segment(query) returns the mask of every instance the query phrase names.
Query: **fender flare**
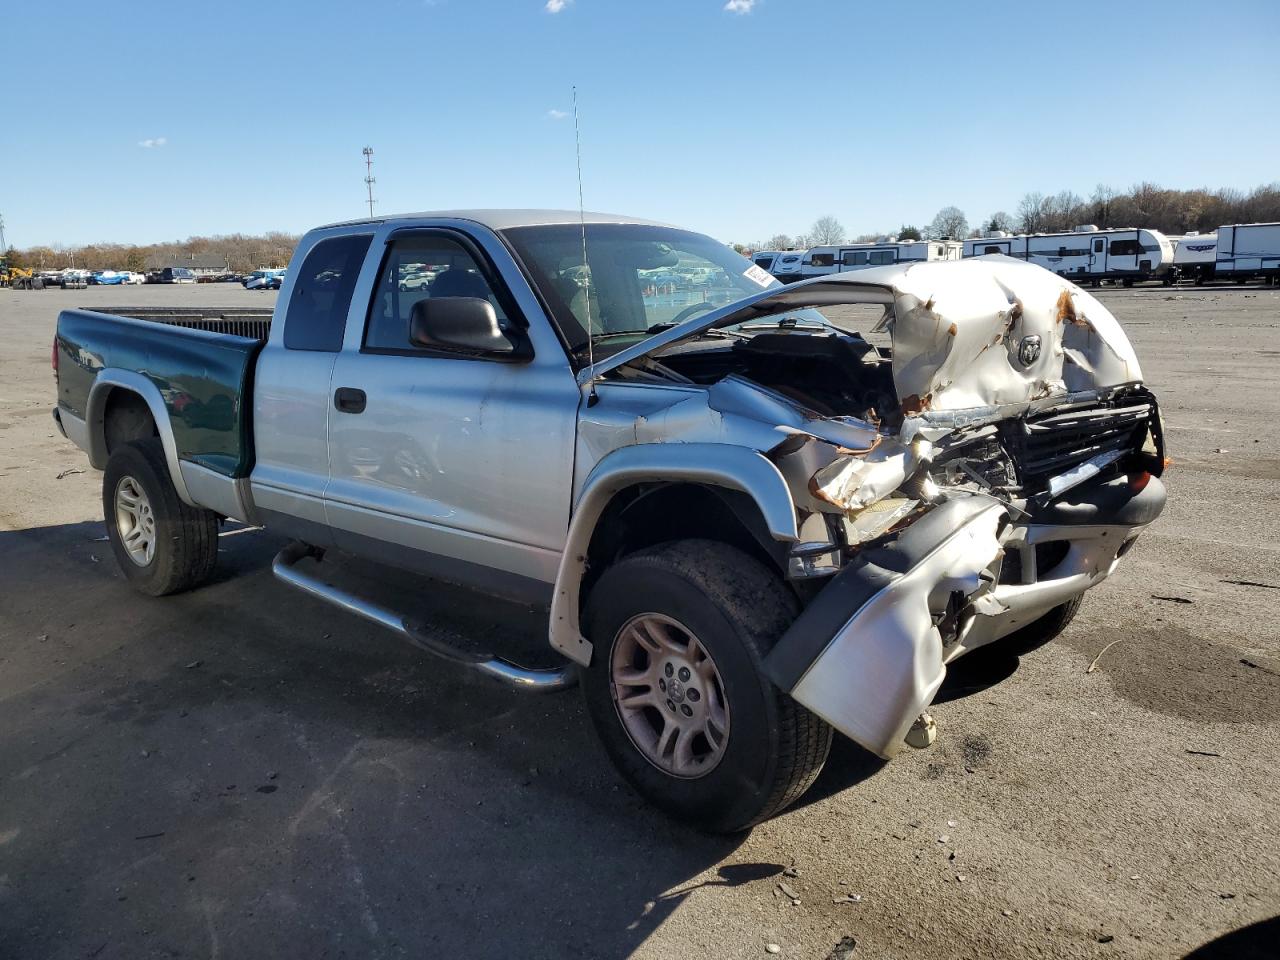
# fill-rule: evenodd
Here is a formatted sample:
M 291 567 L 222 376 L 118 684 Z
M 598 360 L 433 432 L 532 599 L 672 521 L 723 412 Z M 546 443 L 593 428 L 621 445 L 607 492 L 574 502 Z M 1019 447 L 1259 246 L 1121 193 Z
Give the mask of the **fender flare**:
M 659 481 L 704 484 L 743 492 L 754 500 L 772 537 L 780 541 L 795 542 L 799 539 L 795 506 L 789 487 L 775 464 L 753 449 L 728 444 L 708 443 L 657 443 L 626 446 L 607 455 L 594 467 L 578 494 L 559 567 L 550 611 L 549 640 L 552 647 L 570 659 L 586 667 L 591 662 L 592 644 L 582 635 L 579 614 L 582 581 L 586 571 L 586 554 L 599 518 L 616 493 L 637 483 Z
M 105 412 L 107 400 L 113 389 L 120 389 L 136 394 L 147 404 L 161 441 L 171 479 L 179 498 L 190 506 L 200 506 L 190 496 L 180 468 L 179 458 L 168 410 L 157 386 L 143 374 L 134 371 L 107 367 L 99 371 L 90 390 L 86 406 L 86 421 L 88 433 L 90 463 L 95 469 L 104 470 L 108 457 L 105 433 Z

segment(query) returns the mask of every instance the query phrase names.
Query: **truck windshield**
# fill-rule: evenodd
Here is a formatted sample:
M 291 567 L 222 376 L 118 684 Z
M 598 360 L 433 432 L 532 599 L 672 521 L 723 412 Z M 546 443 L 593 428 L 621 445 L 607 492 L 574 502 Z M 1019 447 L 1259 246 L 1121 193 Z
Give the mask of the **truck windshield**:
M 776 283 L 768 274 L 729 247 L 705 235 L 662 226 L 588 223 L 586 227 L 586 264 L 583 260 L 582 227 L 576 223 L 510 228 L 502 233 L 518 254 L 572 348 L 585 346 L 589 327 L 593 340 L 617 341 L 622 347 L 661 329 L 755 293 Z

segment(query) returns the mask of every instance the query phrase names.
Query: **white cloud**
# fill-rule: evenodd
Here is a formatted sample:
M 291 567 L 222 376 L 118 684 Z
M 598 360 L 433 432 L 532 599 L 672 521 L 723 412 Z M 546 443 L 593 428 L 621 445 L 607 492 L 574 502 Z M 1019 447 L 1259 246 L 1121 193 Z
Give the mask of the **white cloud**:
M 553 109 L 548 110 L 546 115 L 549 119 L 556 120 L 563 120 L 569 117 L 571 115 L 566 111 L 553 108 Z
M 138 141 L 138 146 L 148 149 L 162 147 L 167 144 L 167 137 L 158 137 L 156 138 L 150 138 Z
M 572 0 L 546 0 L 545 9 L 548 13 L 557 14 L 561 12 Z
M 736 14 L 743 15 L 751 13 L 756 1 L 757 0 L 727 0 L 722 10 Z

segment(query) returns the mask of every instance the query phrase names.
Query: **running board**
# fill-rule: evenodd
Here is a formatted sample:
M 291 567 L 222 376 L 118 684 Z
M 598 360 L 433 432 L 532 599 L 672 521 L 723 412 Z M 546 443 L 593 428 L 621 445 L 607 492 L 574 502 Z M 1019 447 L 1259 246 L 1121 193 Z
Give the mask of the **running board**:
M 394 632 L 420 650 L 468 667 L 517 689 L 534 692 L 553 692 L 571 687 L 577 681 L 573 665 L 546 669 L 526 669 L 496 656 L 486 654 L 474 655 L 458 649 L 431 636 L 424 628 L 409 621 L 394 611 L 365 600 L 297 569 L 296 564 L 307 558 L 320 559 L 324 551 L 301 543 L 293 543 L 281 550 L 272 561 L 272 573 L 280 580 L 306 593 Z

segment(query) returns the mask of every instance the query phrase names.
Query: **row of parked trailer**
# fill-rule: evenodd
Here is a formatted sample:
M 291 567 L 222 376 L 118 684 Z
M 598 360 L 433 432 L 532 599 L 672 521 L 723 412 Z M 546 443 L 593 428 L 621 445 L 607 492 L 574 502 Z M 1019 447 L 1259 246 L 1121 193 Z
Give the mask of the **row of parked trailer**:
M 1153 229 L 1083 226 L 1061 233 L 1014 235 L 1003 233 L 965 240 L 897 240 L 818 246 L 802 251 L 757 251 L 753 262 L 783 282 L 889 264 L 958 259 L 996 253 L 1032 262 L 1077 282 L 1097 284 L 1108 281 L 1129 285 L 1136 281 L 1160 280 L 1166 283 L 1258 280 L 1280 284 L 1280 223 L 1224 225 L 1215 232 L 1171 237 Z

